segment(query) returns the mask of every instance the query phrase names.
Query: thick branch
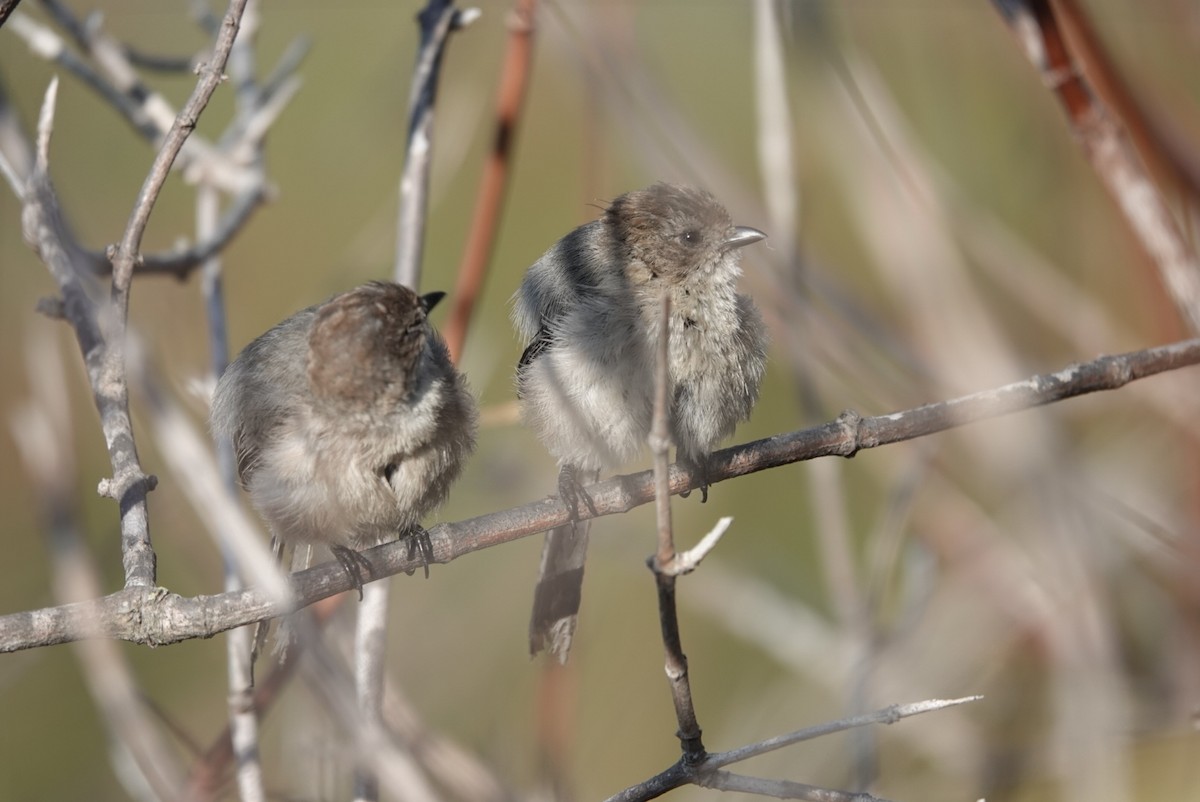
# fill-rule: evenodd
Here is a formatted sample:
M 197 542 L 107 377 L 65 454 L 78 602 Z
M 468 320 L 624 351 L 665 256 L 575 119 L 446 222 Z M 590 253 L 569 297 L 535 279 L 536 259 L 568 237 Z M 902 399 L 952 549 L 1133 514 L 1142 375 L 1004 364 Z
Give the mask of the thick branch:
M 975 422 L 1093 392 L 1116 389 L 1141 378 L 1200 363 L 1200 338 L 1125 354 L 1106 357 L 983 392 L 888 415 L 864 418 L 850 411 L 825 424 L 728 448 L 713 454 L 708 471 L 709 484 L 795 462 L 826 456 L 852 457 L 861 450 L 917 438 Z M 161 645 L 214 634 L 286 612 L 263 589 L 253 588 L 233 593 L 185 598 L 157 589 L 131 588 L 94 601 L 0 616 L 0 653 L 74 641 L 91 633 L 146 644 Z M 569 523 L 569 511 L 556 496 L 429 530 L 435 563 L 446 563 L 465 555 Z M 621 513 L 654 500 L 654 482 L 651 470 L 601 481 L 587 488 L 595 506 L 579 511 L 581 520 Z M 291 576 L 296 601 L 301 607 L 351 588 L 355 583 L 337 563 L 328 563 Z M 421 558 L 409 558 L 406 542 L 393 542 L 362 552 L 371 581 L 422 568 Z M 675 464 L 668 475 L 672 494 L 698 488 L 703 477 Z

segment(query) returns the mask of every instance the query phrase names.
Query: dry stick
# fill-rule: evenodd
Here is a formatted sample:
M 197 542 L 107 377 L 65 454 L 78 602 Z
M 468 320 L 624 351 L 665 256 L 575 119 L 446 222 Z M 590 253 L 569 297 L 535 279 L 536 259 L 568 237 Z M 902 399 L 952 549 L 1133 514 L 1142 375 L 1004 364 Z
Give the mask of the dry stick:
M 451 33 L 467 26 L 479 16 L 478 9 L 458 10 L 452 0 L 430 0 L 416 18 L 421 32 L 421 43 L 411 84 L 408 111 L 408 130 L 405 161 L 400 184 L 394 281 L 417 290 L 422 261 L 428 203 L 428 187 L 432 161 L 434 109 L 442 59 Z
M 25 40 L 35 55 L 53 61 L 74 74 L 120 113 L 139 135 L 157 145 L 167 136 L 177 116 L 170 105 L 162 95 L 145 89 L 136 78 L 136 74 L 121 48 L 105 35 L 97 35 L 103 46 L 87 49 L 102 71 L 98 70 L 71 52 L 58 34 L 23 14 L 16 14 L 9 27 Z M 187 142 L 174 165 L 176 169 L 188 171 L 195 177 L 199 172 L 223 190 L 232 193 L 244 191 L 252 180 L 241 165 L 230 160 L 201 137 L 195 137 Z M 60 13 L 70 16 L 71 12 L 60 4 L 56 7 Z
M 187 786 L 181 798 L 190 802 L 202 802 L 215 798 L 220 790 L 228 781 L 228 771 L 234 759 L 231 730 L 228 724 L 191 768 Z M 298 641 L 289 646 L 282 660 L 274 666 L 267 676 L 255 684 L 251 700 L 254 713 L 261 718 L 279 698 L 283 690 L 290 681 L 304 650 L 304 642 Z M 320 629 L 329 621 L 340 607 L 342 595 L 319 600 L 310 609 L 313 626 Z
M 1117 204 L 1144 250 L 1156 265 L 1161 279 L 1180 313 L 1192 332 L 1200 332 L 1200 260 L 1131 146 L 1120 120 L 1100 102 L 1073 55 L 1060 27 L 1056 11 L 1057 5 L 1049 0 L 993 0 L 1030 59 L 1059 100 L 1090 163 Z M 1034 42 L 1026 36 L 1031 27 L 1038 33 Z
M 652 452 L 657 524 L 657 552 L 649 562 L 656 581 L 660 620 L 665 656 L 665 671 L 669 681 L 676 715 L 683 763 L 695 764 L 703 760 L 705 751 L 691 693 L 686 656 L 682 649 L 676 604 L 675 587 L 677 575 L 673 569 L 676 557 L 671 517 L 668 456 L 671 443 L 668 419 L 668 366 L 670 323 L 670 296 L 663 296 L 656 356 L 655 389 L 652 427 L 648 440 Z
M 1193 202 L 1200 199 L 1200 166 L 1192 147 L 1183 143 L 1150 112 L 1126 82 L 1103 45 L 1100 37 L 1077 0 L 1052 0 L 1052 7 L 1056 16 L 1061 22 L 1072 50 L 1101 94 L 1123 122 L 1139 152 L 1157 173 L 1188 194 Z
M 912 703 L 896 704 L 870 712 L 812 726 L 724 752 L 709 754 L 701 765 L 691 767 L 678 763 L 658 775 L 614 795 L 605 802 L 632 802 L 654 798 L 682 785 L 692 783 L 707 787 L 745 790 L 788 798 L 817 800 L 821 802 L 868 802 L 879 799 L 868 794 L 840 792 L 796 783 L 748 778 L 716 771 L 722 767 L 805 741 L 852 729 L 876 724 L 889 725 L 909 717 L 977 701 L 983 697 L 977 695 L 947 700 L 935 699 Z
M 124 347 L 131 283 L 142 240 L 151 212 L 177 154 L 196 125 L 199 116 L 222 79 L 225 62 L 232 47 L 247 0 L 232 0 L 216 42 L 212 62 L 201 70 L 201 79 L 167 135 L 140 191 L 121 242 L 112 255 L 113 275 L 111 294 L 112 313 L 108 321 L 107 342 L 93 386 L 114 471 L 112 479 L 102 484 L 102 493 L 118 501 L 121 511 L 122 553 L 127 587 L 153 587 L 155 583 L 155 556 L 150 540 L 146 502 L 153 480 L 141 471 L 131 424 Z
M 414 290 L 419 288 L 428 203 L 428 186 L 432 160 L 434 107 L 442 58 L 451 32 L 463 27 L 475 18 L 475 14 L 462 14 L 455 8 L 453 0 L 430 0 L 418 16 L 422 42 L 414 72 L 409 102 L 409 124 L 404 169 L 401 178 L 394 277 L 397 282 Z M 374 582 L 363 589 L 362 601 L 357 610 L 354 678 L 360 715 L 364 723 L 381 732 L 386 731 L 383 716 L 387 627 L 390 587 L 388 582 Z M 354 799 L 358 802 L 376 802 L 379 797 L 379 779 L 368 762 L 364 761 L 354 771 Z
M 28 361 L 32 396 L 26 407 L 17 411 L 12 420 L 12 435 L 32 481 L 51 563 L 51 587 L 58 601 L 93 598 L 101 589 L 99 574 L 78 524 L 78 505 L 72 489 L 75 465 L 70 444 L 72 437 L 63 364 L 53 337 L 43 336 L 32 341 Z M 156 799 L 173 799 L 182 775 L 174 755 L 153 725 L 123 649 L 106 640 L 87 640 L 74 645 L 72 651 L 78 661 L 82 677 L 114 747 L 113 762 L 134 768 L 134 773 L 119 773 L 129 793 L 144 786 Z
M 529 81 L 537 0 L 517 0 L 509 24 L 510 31 L 497 98 L 497 123 L 492 147 L 478 191 L 475 209 L 452 299 L 454 306 L 443 332 L 453 361 L 459 362 L 476 300 L 480 293 L 485 279 L 499 222 L 511 157 L 515 142 L 517 125 Z
M 132 431 L 128 408 L 128 392 L 123 377 L 114 382 L 113 370 L 115 333 L 104 331 L 97 317 L 96 309 L 74 258 L 75 252 L 48 175 L 48 153 L 58 83 L 55 78 L 48 88 L 39 121 L 34 170 L 23 192 L 24 209 L 22 219 L 25 239 L 46 265 L 59 287 L 62 297 L 59 312 L 72 326 L 84 360 L 114 473 L 119 480 L 102 480 L 99 492 L 120 499 L 122 542 L 127 587 L 153 587 L 155 571 L 145 512 L 145 494 L 154 486 L 155 478 L 143 475 L 132 447 Z M 113 487 L 124 487 L 123 493 L 112 492 Z
M 671 444 L 668 417 L 668 378 L 670 299 L 664 296 L 660 320 L 658 347 L 656 353 L 655 390 L 652 427 L 648 440 L 653 454 L 658 547 L 649 564 L 655 576 L 665 657 L 665 671 L 670 683 L 682 754 L 677 764 L 649 781 L 653 789 L 639 798 L 650 799 L 679 784 L 693 783 L 707 787 L 787 798 L 818 800 L 822 802 L 851 802 L 854 794 L 785 781 L 749 777 L 714 771 L 715 767 L 706 765 L 707 756 L 691 693 L 687 660 L 682 648 L 675 594 L 676 579 L 684 571 L 675 550 L 671 518 L 668 455 Z M 697 552 L 706 552 L 725 530 L 723 525 L 705 538 L 706 545 L 697 547 Z M 689 571 L 702 558 L 701 554 L 687 560 Z M 672 782 L 662 783 L 663 776 L 669 776 Z M 721 522 L 727 527 L 728 518 Z
M 231 748 L 236 757 L 236 781 L 240 802 L 262 802 L 266 798 L 259 744 L 259 721 L 253 702 L 253 658 L 251 645 L 252 629 L 243 627 L 229 631 L 226 636 L 226 663 L 229 686 L 227 699 Z M 228 63 L 233 82 L 237 112 L 232 127 L 255 116 L 260 100 L 255 80 L 255 42 L 258 25 L 258 2 L 247 5 L 239 34 L 230 53 Z M 215 251 L 203 264 L 202 287 L 207 316 L 210 359 L 214 381 L 222 375 L 230 360 L 221 260 Z M 219 191 L 205 180 L 197 186 L 197 242 L 217 240 Z M 231 499 L 236 497 L 238 489 L 236 462 L 232 441 L 220 436 L 215 442 L 218 467 L 225 490 Z M 224 591 L 231 592 L 240 590 L 245 586 L 235 551 L 214 530 L 213 537 L 220 543 L 224 575 Z M 261 179 L 255 183 L 255 200 L 263 195 L 261 138 L 252 151 L 252 162 Z
M 0 26 L 2 26 L 19 3 L 21 0 L 0 0 Z
M 227 633 L 226 658 L 229 685 L 228 702 L 230 723 L 234 733 L 232 741 L 238 755 L 238 787 L 240 802 L 261 802 L 265 797 L 258 746 L 258 721 L 249 700 L 252 692 L 252 672 L 249 628 L 237 628 Z M 204 264 L 202 286 L 208 321 L 208 335 L 213 376 L 219 377 L 227 365 L 229 352 L 221 274 L 221 260 L 215 256 Z M 210 185 L 202 184 L 197 188 L 197 235 L 200 240 L 208 237 L 216 223 L 219 202 L 218 191 Z M 236 465 L 232 445 L 226 437 L 216 441 L 217 461 L 224 487 L 231 497 L 237 493 Z M 237 591 L 243 587 L 235 556 L 225 543 L 221 543 L 226 592 Z
M 968 424 L 1094 392 L 1117 389 L 1138 379 L 1200 363 L 1200 338 L 1118 355 L 1108 356 L 982 392 L 881 416 L 863 418 L 852 410 L 823 425 L 781 434 L 714 452 L 709 463 L 709 484 L 805 460 L 828 456 L 852 457 L 862 450 L 918 438 Z M 132 588 L 82 603 L 0 616 L 0 653 L 68 642 L 95 634 L 146 644 L 163 645 L 198 637 L 209 637 L 230 628 L 274 617 L 288 611 L 264 590 L 255 587 L 237 593 L 186 597 L 155 589 Z M 555 496 L 459 522 L 438 525 L 429 530 L 434 563 L 447 563 L 462 556 L 567 524 L 572 512 Z M 587 488 L 596 508 L 580 511 L 581 520 L 627 512 L 654 499 L 653 473 L 645 471 L 597 482 Z M 352 588 L 353 580 L 335 561 L 290 576 L 296 606 L 303 606 Z M 407 543 L 392 542 L 361 552 L 371 576 L 380 578 L 421 568 L 422 559 L 408 557 Z M 697 488 L 703 477 L 676 463 L 667 477 L 672 495 Z M 81 621 L 99 620 L 99 631 L 81 631 Z

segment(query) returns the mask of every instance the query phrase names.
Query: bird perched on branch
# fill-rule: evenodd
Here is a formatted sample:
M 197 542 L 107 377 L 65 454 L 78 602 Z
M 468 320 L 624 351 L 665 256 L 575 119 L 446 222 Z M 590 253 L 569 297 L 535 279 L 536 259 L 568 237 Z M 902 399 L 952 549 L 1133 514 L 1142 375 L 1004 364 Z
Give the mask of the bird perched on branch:
M 358 550 L 401 537 L 410 538 L 410 556 L 418 549 L 427 569 L 432 547 L 419 520 L 443 501 L 475 444 L 478 411 L 463 378 L 451 363 L 445 345 L 426 318 L 443 293 L 420 295 L 405 287 L 388 282 L 371 282 L 294 314 L 250 343 L 227 369 L 216 387 L 211 416 L 213 433 L 230 438 L 236 455 L 239 478 L 275 537 L 286 542 L 328 545 L 361 590 L 364 578 Z
M 711 450 L 749 415 L 756 400 L 766 359 L 766 333 L 754 302 L 736 291 L 741 248 L 766 237 L 760 230 L 734 225 L 725 208 L 707 191 L 662 182 L 614 199 L 599 219 L 579 227 L 559 240 L 528 270 L 515 298 L 513 321 L 527 345 L 518 365 L 517 384 L 524 420 L 560 463 L 559 495 L 576 516 L 587 499 L 580 486 L 636 456 L 647 441 L 653 414 L 655 349 L 658 341 L 664 295 L 670 298 L 668 388 L 670 428 L 678 459 L 700 472 L 702 495 L 707 499 L 707 462 Z M 547 648 L 564 661 L 574 633 L 587 540 L 586 523 L 554 530 L 547 535 L 530 628 L 531 652 Z

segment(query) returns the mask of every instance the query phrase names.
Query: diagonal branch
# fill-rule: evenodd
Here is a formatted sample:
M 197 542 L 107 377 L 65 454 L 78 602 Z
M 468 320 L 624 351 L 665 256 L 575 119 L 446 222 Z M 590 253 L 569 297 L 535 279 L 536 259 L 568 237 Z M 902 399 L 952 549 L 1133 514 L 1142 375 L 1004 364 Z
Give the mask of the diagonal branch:
M 683 759 L 657 775 L 609 797 L 605 802 L 638 802 L 655 798 L 683 785 L 692 784 L 724 790 L 733 790 L 788 799 L 801 799 L 816 802 L 883 802 L 870 794 L 845 792 L 782 780 L 768 780 L 720 771 L 722 767 L 797 743 L 852 729 L 878 724 L 889 725 L 908 717 L 977 701 L 982 696 L 969 696 L 950 700 L 936 699 L 904 704 L 896 704 L 870 712 L 809 727 L 725 752 L 708 754 L 702 762 L 690 765 Z
M 1135 380 L 1200 363 L 1200 338 L 1119 355 L 1109 356 L 978 393 L 883 416 L 863 417 L 849 410 L 835 420 L 816 427 L 780 434 L 713 453 L 707 477 L 710 484 L 796 462 L 826 456 L 850 457 L 865 449 L 909 440 L 1080 395 L 1119 388 Z M 74 641 L 95 634 L 145 644 L 162 645 L 214 634 L 285 613 L 285 606 L 258 587 L 225 594 L 187 598 L 156 589 L 132 587 L 111 595 L 82 603 L 0 616 L 0 653 Z M 434 563 L 447 563 L 462 556 L 567 524 L 571 513 L 557 497 L 548 497 L 529 504 L 430 529 Z M 601 481 L 587 488 L 595 506 L 579 512 L 581 520 L 622 513 L 655 499 L 651 470 Z M 295 604 L 303 606 L 354 587 L 354 580 L 334 562 L 291 575 Z M 421 558 L 409 556 L 406 543 L 396 541 L 361 552 L 373 579 L 421 569 Z M 686 467 L 673 464 L 668 478 L 672 495 L 699 487 L 703 478 Z M 98 622 L 98 629 L 87 630 L 86 622 Z
M 1153 260 L 1161 280 L 1191 332 L 1200 332 L 1200 258 L 1131 144 L 1127 122 L 1099 98 L 1064 31 L 1061 17 L 1074 24 L 1084 43 L 1097 46 L 1081 10 L 1074 3 L 1057 0 L 992 0 L 1027 56 L 1041 74 L 1048 88 L 1055 93 L 1088 160 L 1124 217 L 1146 254 Z M 1127 108 L 1135 134 L 1141 132 L 1144 146 L 1150 143 L 1147 129 L 1134 109 Z M 1160 163 L 1170 160 L 1162 156 Z

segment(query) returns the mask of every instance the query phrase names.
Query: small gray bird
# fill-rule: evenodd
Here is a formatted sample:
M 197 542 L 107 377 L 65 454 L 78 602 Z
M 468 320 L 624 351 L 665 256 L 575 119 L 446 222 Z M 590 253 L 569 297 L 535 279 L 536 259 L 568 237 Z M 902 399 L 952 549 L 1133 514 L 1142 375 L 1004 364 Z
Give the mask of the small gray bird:
M 356 551 L 401 537 L 410 537 L 410 550 L 420 548 L 427 572 L 431 546 L 419 520 L 443 501 L 475 444 L 478 411 L 463 378 L 451 363 L 446 347 L 426 317 L 444 293 L 417 294 L 404 286 L 385 282 L 372 282 L 294 314 L 249 344 L 223 374 L 216 388 L 211 415 L 213 433 L 229 437 L 235 450 L 239 476 L 253 504 L 278 539 L 289 542 L 327 544 L 361 589 L 363 578 Z
M 530 267 L 515 297 L 513 320 L 527 345 L 518 365 L 517 382 L 523 417 L 560 464 L 560 497 L 578 514 L 579 486 L 635 457 L 646 443 L 652 420 L 655 349 L 658 342 L 663 295 L 670 296 L 669 342 L 670 426 L 678 457 L 701 472 L 703 498 L 707 499 L 707 464 L 710 451 L 749 415 L 756 400 L 766 360 L 766 333 L 753 301 L 736 291 L 741 248 L 766 237 L 760 230 L 734 225 L 725 208 L 707 191 L 663 183 L 617 197 L 600 218 L 568 233 Z M 574 632 L 587 542 L 587 527 L 581 524 L 548 533 L 530 628 L 531 652 L 547 647 L 564 661 Z

